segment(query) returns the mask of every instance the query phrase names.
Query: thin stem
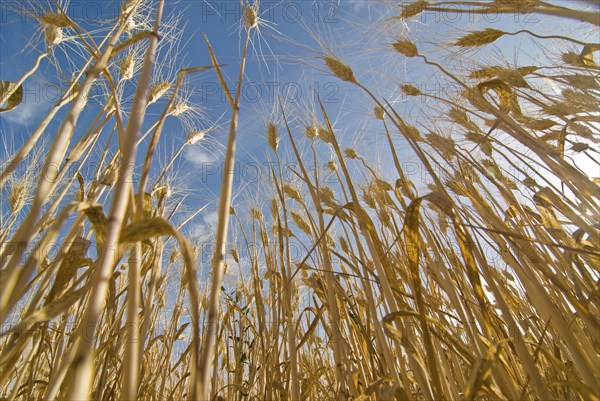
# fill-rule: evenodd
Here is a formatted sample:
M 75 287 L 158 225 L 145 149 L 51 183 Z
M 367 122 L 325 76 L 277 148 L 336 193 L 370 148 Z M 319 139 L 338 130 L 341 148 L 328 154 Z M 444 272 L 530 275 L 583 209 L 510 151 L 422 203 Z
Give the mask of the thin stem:
M 103 250 L 97 263 L 94 281 L 95 285 L 90 296 L 88 304 L 81 321 L 76 336 L 78 343 L 72 345 L 77 348 L 73 363 L 71 376 L 73 380 L 67 399 L 87 399 L 91 388 L 93 373 L 93 357 L 92 348 L 95 342 L 93 338 L 89 338 L 89 327 L 96 327 L 106 296 L 108 285 L 114 266 L 121 226 L 124 219 L 128 203 L 131 184 L 129 180 L 133 171 L 133 164 L 135 160 L 137 138 L 144 119 L 144 115 L 148 99 L 150 79 L 159 38 L 158 33 L 164 5 L 164 0 L 159 0 L 154 26 L 154 34 L 150 37 L 148 50 L 141 73 L 131 113 L 124 136 L 125 146 L 121 149 L 122 157 L 118 179 L 107 222 L 106 233 L 106 244 L 107 248 Z
M 239 72 L 235 97 L 232 104 L 232 114 L 226 151 L 222 185 L 219 199 L 218 218 L 214 253 L 212 261 L 212 272 L 213 276 L 208 306 L 208 320 L 206 326 L 206 333 L 198 362 L 198 368 L 199 372 L 192 396 L 202 400 L 209 399 L 209 368 L 214 358 L 219 314 L 221 284 L 224 272 L 224 262 L 226 251 L 228 225 L 230 213 L 235 166 L 236 135 L 238 122 L 240 96 L 245 66 L 247 48 L 250 37 L 250 30 L 248 28 L 244 44 Z M 209 42 L 205 35 L 206 42 L 213 61 L 213 65 L 224 86 L 224 80 Z M 226 86 L 222 88 L 228 93 Z

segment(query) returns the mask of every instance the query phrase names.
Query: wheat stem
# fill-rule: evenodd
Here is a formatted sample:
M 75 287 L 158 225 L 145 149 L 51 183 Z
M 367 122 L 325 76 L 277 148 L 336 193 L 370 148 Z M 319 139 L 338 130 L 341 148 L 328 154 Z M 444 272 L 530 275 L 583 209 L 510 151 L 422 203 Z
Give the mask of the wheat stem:
M 93 371 L 92 347 L 94 343 L 93 339 L 86 338 L 85 330 L 96 326 L 107 292 L 109 279 L 112 274 L 121 226 L 123 221 L 128 202 L 131 185 L 129 179 L 132 173 L 135 158 L 137 138 L 144 118 L 144 112 L 147 103 L 151 73 L 158 41 L 158 32 L 164 5 L 164 0 L 160 0 L 157 7 L 154 28 L 154 35 L 150 37 L 148 51 L 145 58 L 135 96 L 134 106 L 131 111 L 124 137 L 125 147 L 121 149 L 122 157 L 118 179 L 108 219 L 108 225 L 106 229 L 106 242 L 107 248 L 103 250 L 97 264 L 94 281 L 95 285 L 92 292 L 85 312 L 80 323 L 78 335 L 79 343 L 72 346 L 77 349 L 74 358 L 71 376 L 74 380 L 69 393 L 69 399 L 83 399 L 89 396 Z
M 199 374 L 194 386 L 193 394 L 200 399 L 208 399 L 209 391 L 208 385 L 209 381 L 209 367 L 212 363 L 214 356 L 219 314 L 219 299 L 223 274 L 226 249 L 229 217 L 230 213 L 235 164 L 236 136 L 239 111 L 239 104 L 246 58 L 246 52 L 250 37 L 250 28 L 246 34 L 241 60 L 236 91 L 234 100 L 230 95 L 209 42 L 205 36 L 213 64 L 221 82 L 222 88 L 227 94 L 232 109 L 232 113 L 226 150 L 222 185 L 219 199 L 218 218 L 214 252 L 212 263 L 212 271 L 213 275 L 208 305 L 208 318 L 205 335 L 198 363 Z

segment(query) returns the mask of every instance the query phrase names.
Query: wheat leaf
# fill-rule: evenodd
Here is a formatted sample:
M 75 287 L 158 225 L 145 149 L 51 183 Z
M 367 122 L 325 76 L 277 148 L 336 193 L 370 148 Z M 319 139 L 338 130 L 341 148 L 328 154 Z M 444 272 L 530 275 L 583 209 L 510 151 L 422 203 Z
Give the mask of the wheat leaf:
M 3 99 L 7 98 L 6 104 L 4 107 L 0 107 L 0 113 L 11 110 L 18 106 L 22 102 L 23 98 L 23 90 L 20 84 L 17 88 L 16 83 L 7 81 L 0 81 L 0 99 Z

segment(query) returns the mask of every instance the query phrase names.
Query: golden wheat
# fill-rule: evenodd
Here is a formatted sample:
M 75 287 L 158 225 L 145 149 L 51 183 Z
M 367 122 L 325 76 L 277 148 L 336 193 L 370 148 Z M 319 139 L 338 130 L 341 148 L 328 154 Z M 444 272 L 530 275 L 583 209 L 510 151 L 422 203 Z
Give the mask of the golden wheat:
M 598 179 L 585 174 L 580 159 L 598 167 L 598 108 L 597 45 L 583 41 L 597 26 L 596 17 L 581 7 L 548 4 L 534 0 L 496 0 L 492 2 L 416 1 L 388 10 L 394 17 L 361 27 L 362 41 L 374 38 L 408 59 L 384 56 L 368 66 L 356 62 L 356 72 L 323 48 L 315 53 L 337 79 L 355 84 L 353 102 L 336 105 L 310 98 L 266 112 L 266 142 L 276 158 L 266 180 L 235 186 L 237 138 L 253 126 L 238 126 L 238 117 L 248 111 L 242 90 L 258 29 L 270 23 L 259 18 L 259 2 L 243 3 L 238 29 L 245 38 L 238 66 L 237 81 L 230 81 L 206 37 L 210 67 L 177 70 L 177 81 L 169 79 L 180 61 L 157 50 L 180 47 L 174 40 L 177 21 L 161 17 L 165 0 L 124 2 L 119 17 L 90 26 L 89 21 L 72 21 L 58 1 L 34 14 L 43 56 L 19 81 L 1 81 L 3 112 L 24 107 L 24 84 L 41 64 L 69 82 L 59 100 L 11 158 L 0 166 L 2 195 L 7 207 L 0 211 L 0 398 L 10 400 L 48 399 L 239 400 L 524 400 L 598 400 L 599 354 L 597 287 L 599 276 Z M 229 128 L 214 232 L 212 213 L 192 202 L 172 170 L 183 151 L 202 141 L 212 146 L 206 135 L 221 123 L 193 119 L 197 106 L 186 74 L 211 69 L 225 94 Z M 419 32 L 423 21 L 413 19 L 424 12 L 473 17 L 475 29 L 452 42 L 448 27 L 431 21 L 425 29 L 437 38 L 432 52 Z M 486 27 L 486 12 L 512 16 L 536 12 L 542 29 L 558 33 L 548 37 L 526 30 L 510 33 Z M 164 160 L 154 159 L 161 132 L 177 125 L 169 139 L 175 152 Z M 524 43 L 526 35 L 536 66 L 520 65 L 515 50 Z M 432 93 L 421 89 L 433 82 L 459 89 Z M 465 50 L 497 42 L 493 54 Z M 136 87 L 133 100 L 124 94 L 123 85 Z M 571 31 L 545 16 L 575 24 Z M 416 42 L 397 36 L 409 29 Z M 94 121 L 78 118 L 93 110 Z M 104 89 L 100 97 L 89 90 L 93 86 Z M 63 67 L 59 50 L 71 59 Z M 197 215 L 206 220 L 191 229 Z M 58 131 L 48 128 L 61 119 Z

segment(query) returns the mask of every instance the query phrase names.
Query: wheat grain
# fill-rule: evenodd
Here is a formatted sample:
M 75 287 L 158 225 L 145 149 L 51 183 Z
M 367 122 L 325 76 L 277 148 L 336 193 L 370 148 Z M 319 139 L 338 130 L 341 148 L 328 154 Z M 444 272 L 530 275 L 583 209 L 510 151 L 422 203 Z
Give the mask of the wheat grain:
M 201 130 L 199 131 L 191 131 L 188 135 L 186 140 L 186 144 L 188 145 L 192 145 L 197 143 L 203 140 L 206 136 L 207 130 Z
M 406 84 L 401 87 L 404 93 L 409 96 L 418 96 L 422 94 L 420 90 L 416 87 L 414 85 L 408 84 Z
M 122 62 L 121 61 L 120 68 L 121 78 L 124 80 L 128 80 L 132 78 L 134 74 L 135 68 L 135 61 L 132 55 L 128 55 L 130 56 L 125 57 Z
M 319 200 L 324 204 L 329 207 L 335 207 L 335 195 L 333 191 L 330 187 L 321 187 L 319 193 Z
M 267 141 L 271 149 L 275 152 L 277 152 L 278 145 L 280 139 L 277 132 L 277 128 L 273 123 L 269 122 L 267 125 Z
M 428 7 L 430 3 L 425 0 L 419 0 L 412 3 L 403 6 L 402 11 L 399 17 L 406 19 L 413 17 L 421 13 Z
M 285 183 L 283 186 L 283 190 L 286 196 L 300 203 L 302 203 L 302 198 L 300 193 L 298 189 L 289 184 Z
M 350 159 L 354 159 L 358 158 L 358 156 L 355 150 L 351 148 L 348 148 L 344 149 L 344 154 L 346 157 Z
M 311 236 L 312 232 L 310 225 L 304 216 L 297 212 L 292 211 L 291 214 L 292 219 L 299 229 L 303 231 L 306 234 Z
M 382 107 L 378 106 L 375 106 L 373 113 L 376 119 L 383 121 L 383 120 L 385 116 L 385 111 Z
M 74 26 L 72 20 L 68 16 L 61 12 L 49 12 L 39 16 L 38 19 L 41 23 L 47 26 L 54 26 L 60 28 L 68 28 Z
M 157 101 L 164 96 L 171 87 L 171 83 L 164 81 L 162 81 L 151 87 L 150 90 L 148 99 L 148 103 L 151 104 L 155 103 Z
M 317 138 L 319 132 L 317 127 L 312 125 L 306 127 L 305 132 L 306 136 L 311 140 Z
M 248 29 L 251 29 L 257 27 L 258 23 L 258 18 L 257 13 L 254 7 L 252 6 L 246 6 L 243 11 L 243 17 L 245 22 Z
M 26 203 L 26 187 L 24 182 L 18 182 L 10 187 L 9 198 L 9 205 L 12 213 L 15 214 L 19 212 L 23 207 Z
M 326 128 L 318 128 L 318 138 L 322 141 L 326 143 L 331 144 L 332 143 L 334 138 L 333 139 L 334 134 L 328 129 Z
M 180 116 L 185 113 L 191 110 L 191 108 L 187 102 L 183 101 L 176 103 L 172 105 L 171 109 L 169 111 L 169 115 L 176 116 Z M 157 94 L 157 101 L 160 96 Z
M 419 54 L 416 45 L 408 39 L 404 39 L 400 38 L 396 42 L 392 44 L 393 49 L 397 52 L 405 56 L 410 58 L 415 57 Z
M 456 154 L 455 143 L 451 138 L 440 135 L 434 132 L 427 135 L 427 139 L 432 146 L 442 153 L 443 157 L 448 157 L 452 156 Z
M 55 46 L 63 42 L 64 38 L 63 29 L 60 27 L 53 25 L 49 25 L 44 28 L 44 32 L 45 38 L 49 45 L 50 46 Z
M 483 46 L 491 43 L 495 41 L 507 33 L 500 30 L 495 29 L 491 28 L 486 28 L 485 30 L 472 32 L 460 38 L 454 42 L 454 46 L 465 47 L 474 47 Z
M 259 208 L 253 207 L 250 210 L 250 212 L 253 218 L 259 221 L 265 220 L 262 213 Z
M 358 83 L 351 68 L 347 65 L 336 59 L 332 57 L 326 56 L 324 59 L 326 64 L 335 76 L 344 81 L 354 83 Z

